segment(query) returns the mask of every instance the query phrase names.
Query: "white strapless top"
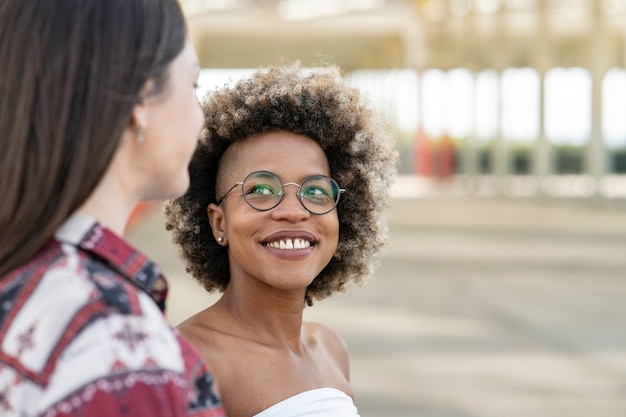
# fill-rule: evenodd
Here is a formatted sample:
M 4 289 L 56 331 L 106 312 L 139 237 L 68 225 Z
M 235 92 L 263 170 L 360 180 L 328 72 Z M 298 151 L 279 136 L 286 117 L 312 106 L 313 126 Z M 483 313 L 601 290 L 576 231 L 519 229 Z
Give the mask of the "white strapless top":
M 339 390 L 334 388 L 321 388 L 303 392 L 286 399 L 274 405 L 255 415 L 254 417 L 312 417 L 316 416 L 331 417 L 359 417 L 357 409 L 351 397 Z

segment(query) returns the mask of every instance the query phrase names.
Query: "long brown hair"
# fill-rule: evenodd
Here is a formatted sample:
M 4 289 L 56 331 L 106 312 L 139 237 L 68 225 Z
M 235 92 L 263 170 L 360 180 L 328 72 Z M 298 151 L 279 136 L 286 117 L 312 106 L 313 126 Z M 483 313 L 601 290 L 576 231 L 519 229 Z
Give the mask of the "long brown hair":
M 169 63 L 183 50 L 186 34 L 184 18 L 177 0 L 3 0 L 0 4 L 0 219 L 0 277 L 27 260 L 51 237 L 59 226 L 87 199 L 99 182 L 111 161 L 123 131 L 129 122 L 133 106 L 141 100 L 140 91 L 148 80 L 153 79 L 155 87 L 150 93 L 158 93 L 167 83 Z

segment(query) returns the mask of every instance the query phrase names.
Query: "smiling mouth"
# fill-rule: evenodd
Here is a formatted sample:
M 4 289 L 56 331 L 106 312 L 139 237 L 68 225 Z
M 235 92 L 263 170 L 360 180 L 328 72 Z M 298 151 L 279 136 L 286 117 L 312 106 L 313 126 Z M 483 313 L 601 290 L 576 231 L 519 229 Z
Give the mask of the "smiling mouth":
M 271 242 L 266 242 L 264 245 L 268 247 L 285 250 L 293 250 L 304 249 L 308 248 L 312 246 L 312 242 L 304 239 L 283 239 L 283 240 Z

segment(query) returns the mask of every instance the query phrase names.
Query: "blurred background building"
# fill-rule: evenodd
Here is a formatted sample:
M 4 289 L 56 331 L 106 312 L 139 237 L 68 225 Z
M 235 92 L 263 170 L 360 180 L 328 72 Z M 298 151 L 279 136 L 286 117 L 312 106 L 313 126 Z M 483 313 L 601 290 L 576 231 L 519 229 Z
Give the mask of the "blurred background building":
M 468 195 L 557 196 L 618 199 L 626 196 L 626 76 L 625 63 L 626 0 L 183 0 L 193 41 L 197 48 L 204 70 L 201 82 L 204 92 L 258 68 L 286 60 L 299 60 L 306 66 L 337 64 L 343 69 L 347 81 L 360 87 L 397 132 L 402 174 Z

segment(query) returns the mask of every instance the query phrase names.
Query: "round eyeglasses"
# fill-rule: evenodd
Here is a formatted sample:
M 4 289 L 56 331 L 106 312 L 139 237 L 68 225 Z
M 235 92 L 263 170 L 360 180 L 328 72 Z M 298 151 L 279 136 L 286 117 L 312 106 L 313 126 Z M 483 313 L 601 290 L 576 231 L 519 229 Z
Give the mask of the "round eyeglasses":
M 229 193 L 239 185 L 241 185 L 242 195 L 247 204 L 258 211 L 268 211 L 279 205 L 285 195 L 284 186 L 293 185 L 298 187 L 297 196 L 304 208 L 312 214 L 326 214 L 333 210 L 338 204 L 340 197 L 346 190 L 341 188 L 334 179 L 324 175 L 315 175 L 305 178 L 300 185 L 292 182 L 283 183 L 277 175 L 268 171 L 256 171 L 251 173 L 242 181 L 236 182 L 217 203 L 219 206 Z

